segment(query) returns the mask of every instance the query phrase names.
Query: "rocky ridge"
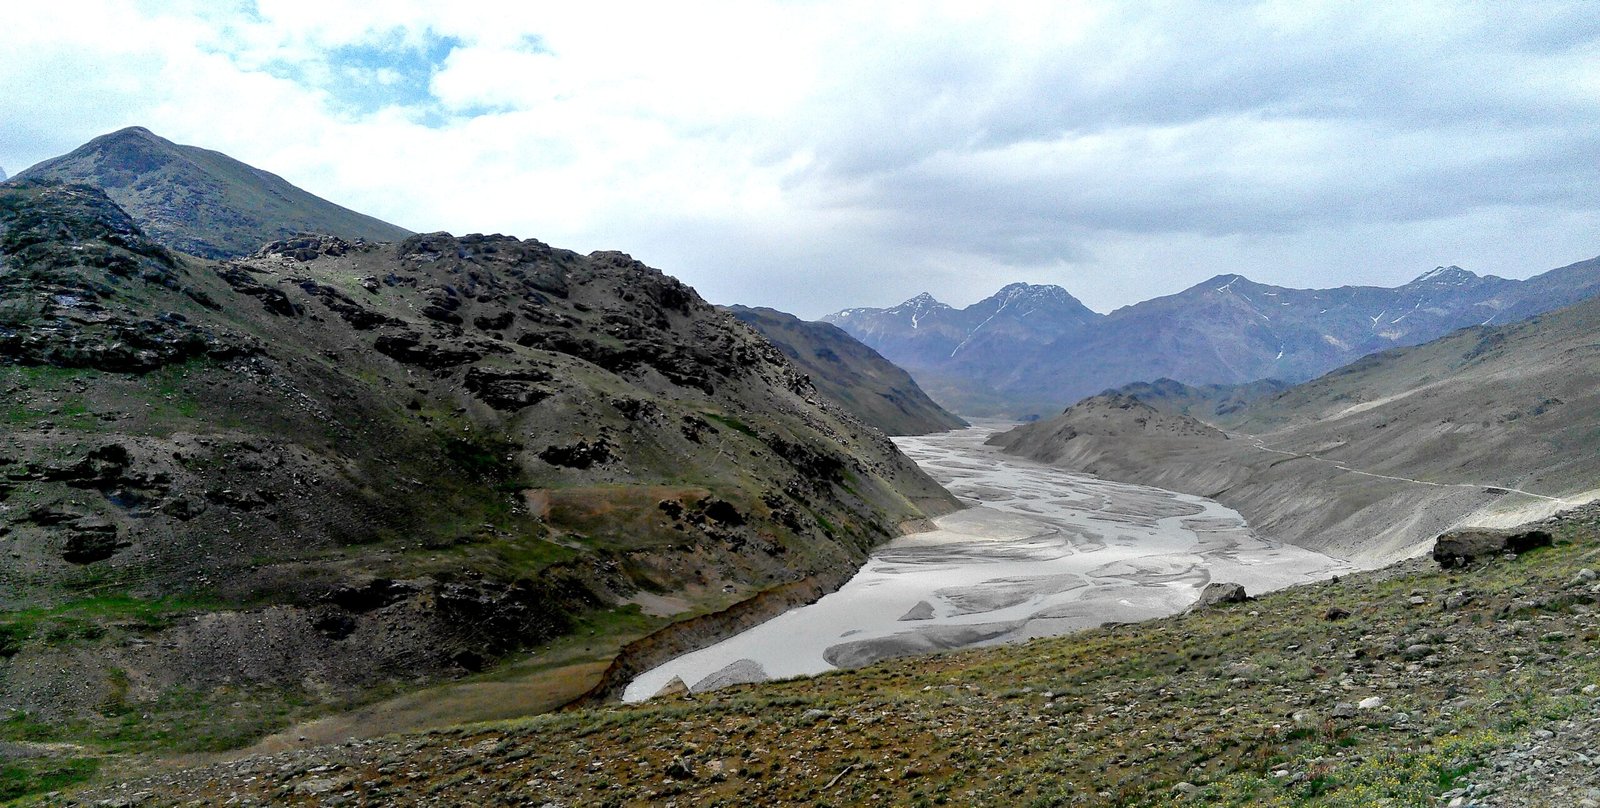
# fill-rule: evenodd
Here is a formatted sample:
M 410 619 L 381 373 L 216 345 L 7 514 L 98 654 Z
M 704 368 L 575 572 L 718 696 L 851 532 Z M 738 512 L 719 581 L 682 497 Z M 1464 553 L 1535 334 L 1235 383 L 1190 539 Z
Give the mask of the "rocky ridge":
M 0 581 L 0 700 L 10 710 L 0 740 L 80 761 L 107 751 L 225 749 L 317 712 L 485 671 L 527 649 L 543 649 L 554 662 L 534 670 L 544 710 L 584 691 L 619 644 L 663 625 L 670 615 L 715 609 L 808 574 L 848 571 L 903 522 L 954 508 L 954 502 L 878 433 L 823 397 L 776 347 L 678 282 L 619 253 L 579 254 L 508 236 L 423 234 L 393 245 L 309 235 L 276 241 L 243 258 L 209 263 L 162 248 L 98 189 L 25 180 L 0 187 L 0 281 L 7 307 L 0 321 L 7 429 L 0 433 Z

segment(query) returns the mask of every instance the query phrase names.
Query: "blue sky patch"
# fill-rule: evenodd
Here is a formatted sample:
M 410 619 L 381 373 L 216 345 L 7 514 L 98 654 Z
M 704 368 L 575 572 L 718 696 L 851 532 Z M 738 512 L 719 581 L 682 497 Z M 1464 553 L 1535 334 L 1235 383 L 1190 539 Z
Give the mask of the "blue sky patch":
M 437 105 L 430 91 L 431 79 L 454 49 L 463 45 L 459 38 L 424 32 L 419 35 L 395 28 L 368 42 L 340 46 L 326 52 L 321 60 L 310 62 L 275 60 L 261 66 L 270 75 L 326 92 L 338 111 L 358 115 L 371 113 L 383 108 L 396 106 L 419 113 L 425 118 L 437 119 Z

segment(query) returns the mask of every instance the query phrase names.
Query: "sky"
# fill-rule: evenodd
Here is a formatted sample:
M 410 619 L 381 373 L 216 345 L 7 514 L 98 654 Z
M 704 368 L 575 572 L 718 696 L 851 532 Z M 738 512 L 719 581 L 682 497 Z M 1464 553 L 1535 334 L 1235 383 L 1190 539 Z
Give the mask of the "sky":
M 10 3 L 0 64 L 0 167 L 11 173 L 121 127 L 139 124 L 170 140 L 220 150 L 336 202 L 416 231 L 500 232 L 580 251 L 620 249 L 693 285 L 711 302 L 771 306 L 812 318 L 849 306 L 889 306 L 925 290 L 955 306 L 971 303 L 1014 281 L 1060 284 L 1099 312 L 1170 293 L 1226 272 L 1281 286 L 1398 285 L 1440 264 L 1517 278 L 1600 255 L 1600 4 L 1589 2 L 993 2 L 757 0 L 610 3 L 317 0 L 149 2 Z

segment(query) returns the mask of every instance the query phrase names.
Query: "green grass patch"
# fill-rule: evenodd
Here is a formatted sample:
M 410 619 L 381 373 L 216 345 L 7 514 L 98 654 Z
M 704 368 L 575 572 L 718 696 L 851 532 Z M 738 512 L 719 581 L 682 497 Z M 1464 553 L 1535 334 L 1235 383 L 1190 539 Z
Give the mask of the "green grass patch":
M 520 445 L 508 440 L 486 436 L 467 438 L 447 434 L 442 439 L 443 450 L 447 459 L 474 479 L 494 483 L 502 483 L 515 479 L 520 473 L 520 468 L 514 455 L 521 449 Z
M 100 762 L 94 758 L 60 758 L 25 759 L 0 765 L 0 801 L 10 801 L 33 794 L 58 790 L 88 781 L 98 770 Z
M 199 610 L 220 608 L 216 603 L 175 597 L 142 600 L 123 593 L 79 599 L 56 605 L 0 613 L 0 657 L 16 655 L 29 641 L 55 646 L 81 641 L 93 641 L 105 635 L 107 625 L 111 624 L 140 633 L 153 633 L 169 626 L 177 616 Z
M 756 430 L 738 419 L 727 415 L 705 412 L 707 418 L 745 435 L 759 440 L 760 437 Z

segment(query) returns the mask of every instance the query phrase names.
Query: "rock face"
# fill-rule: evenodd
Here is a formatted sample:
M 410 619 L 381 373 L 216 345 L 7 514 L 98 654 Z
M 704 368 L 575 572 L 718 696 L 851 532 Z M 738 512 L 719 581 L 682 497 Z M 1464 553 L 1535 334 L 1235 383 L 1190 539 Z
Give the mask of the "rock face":
M 1402 286 L 1298 290 L 1256 283 L 1237 275 L 1222 275 L 1175 294 L 1142 302 L 1105 315 L 1045 306 L 1006 328 L 1004 339 L 987 337 L 1017 304 L 1001 305 L 1015 285 L 968 310 L 956 310 L 923 296 L 891 309 L 848 309 L 826 318 L 913 373 L 937 400 L 966 414 L 1021 416 L 1048 412 L 1108 388 L 1165 378 L 1191 385 L 1234 385 L 1268 379 L 1301 382 L 1378 351 L 1426 342 L 1467 326 L 1510 323 L 1586 299 L 1600 291 L 1600 259 L 1591 259 L 1521 281 L 1477 275 L 1457 267 L 1439 267 Z M 1040 299 L 1039 289 L 1054 289 L 1059 300 L 1071 298 L 1056 287 L 1027 287 L 1021 298 Z M 995 310 L 996 322 L 972 315 Z
M 1433 559 L 1445 568 L 1465 566 L 1477 560 L 1507 553 L 1519 554 L 1540 547 L 1549 547 L 1554 537 L 1548 532 L 1543 530 L 1479 529 L 1453 530 L 1436 538 L 1432 554 Z
M 0 699 L 44 726 L 102 727 L 168 720 L 175 709 L 203 709 L 244 738 L 295 703 L 310 709 L 484 669 L 506 654 L 563 636 L 644 591 L 706 610 L 794 581 L 845 577 L 903 521 L 952 510 L 956 503 L 880 434 L 826 400 L 780 350 L 676 280 L 616 252 L 584 255 L 506 236 L 425 234 L 388 245 L 321 235 L 280 239 L 242 258 L 206 262 L 163 247 L 97 188 L 24 179 L 0 188 L 0 388 L 7 401 L 0 438 L 0 533 L 9 561 L 0 567 Z M 640 614 L 622 610 L 614 620 L 638 625 Z
M 1600 356 L 1592 336 L 1600 327 L 1600 300 L 1587 301 L 1508 326 L 1467 328 L 1425 345 L 1380 353 L 1275 395 L 1260 397 L 1213 420 L 1228 427 L 1227 440 L 1191 431 L 1151 430 L 1144 409 L 1113 406 L 1114 397 L 1091 398 L 1051 420 L 1021 427 L 995 440 L 1010 451 L 1101 476 L 1212 497 L 1240 511 L 1261 534 L 1361 563 L 1377 563 L 1429 552 L 1433 538 L 1457 525 L 1514 526 L 1587 501 L 1595 487 L 1593 458 L 1600 427 Z
M 305 232 L 329 233 L 346 239 L 395 240 L 410 235 L 409 231 L 318 198 L 276 176 L 214 151 L 169 142 L 140 127 L 130 127 L 95 139 L 71 153 L 38 164 L 18 173 L 18 178 L 89 184 L 101 189 L 139 222 L 150 239 L 181 252 L 209 258 L 228 258 L 249 255 L 266 242 Z
M 807 322 L 771 308 L 731 307 L 733 314 L 781 349 L 808 376 L 820 392 L 842 405 L 860 420 L 890 435 L 917 435 L 963 427 L 967 423 L 932 401 L 906 372 L 837 327 L 824 323 Z

